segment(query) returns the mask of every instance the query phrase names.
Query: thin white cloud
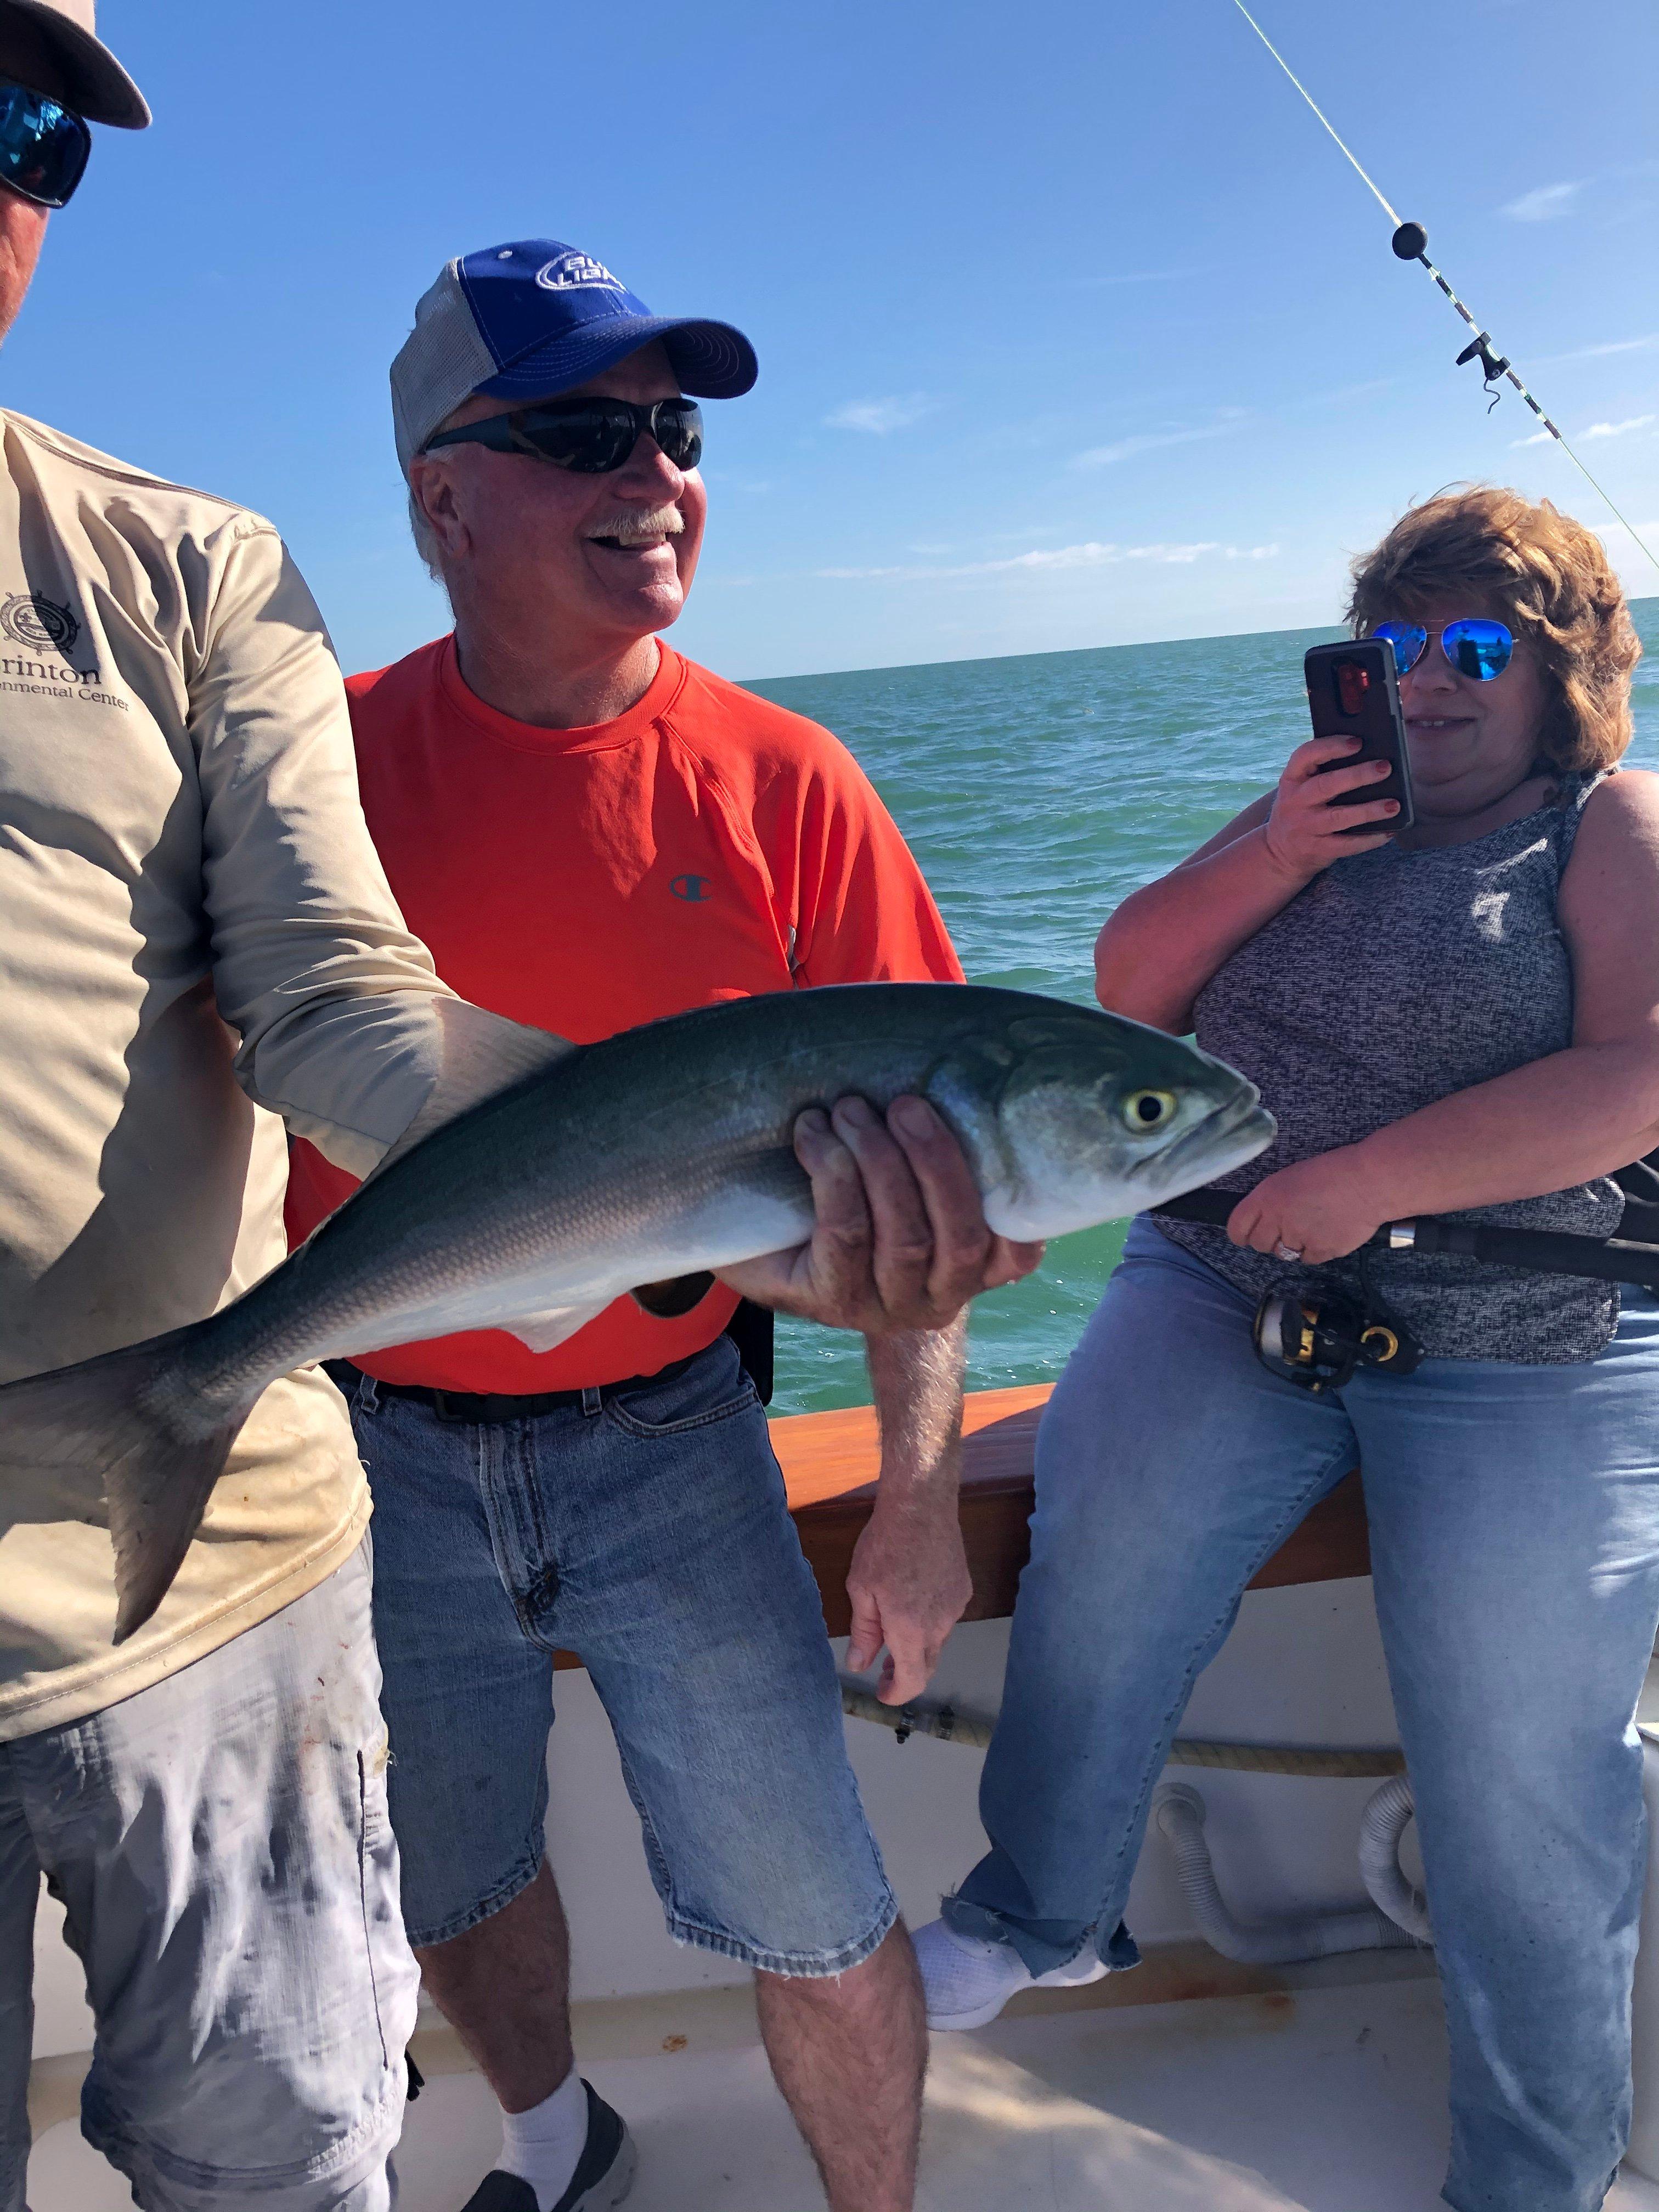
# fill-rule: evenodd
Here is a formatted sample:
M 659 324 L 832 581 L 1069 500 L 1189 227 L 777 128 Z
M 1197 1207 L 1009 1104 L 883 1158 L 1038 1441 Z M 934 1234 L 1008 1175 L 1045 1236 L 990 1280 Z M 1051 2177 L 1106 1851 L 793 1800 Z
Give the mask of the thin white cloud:
M 1504 204 L 1500 212 L 1516 220 L 1534 223 L 1552 220 L 1566 214 L 1579 193 L 1585 188 L 1582 181 L 1561 182 L 1536 188 Z
M 1613 438 L 1651 427 L 1658 418 L 1653 412 L 1617 422 L 1601 422 L 1592 424 L 1577 434 L 1583 440 Z
M 1111 465 L 1146 452 L 1227 435 L 1241 425 L 1246 412 L 1241 409 L 1228 409 L 1213 422 L 1204 425 L 1163 432 L 1133 434 L 1100 447 L 1086 450 L 1075 456 L 1071 465 L 1083 469 Z
M 1649 413 L 1616 422 L 1606 421 L 1593 423 L 1573 434 L 1573 442 L 1613 438 L 1649 428 L 1659 421 L 1659 414 Z M 1512 448 L 1534 447 L 1554 442 L 1548 430 L 1540 430 L 1524 438 L 1510 441 Z
M 1612 520 L 1597 524 L 1597 533 L 1606 541 L 1615 541 L 1620 551 L 1628 545 L 1632 553 L 1645 556 L 1637 573 L 1643 580 L 1633 587 L 1643 595 L 1653 592 L 1653 564 L 1656 555 L 1659 555 L 1659 518 L 1632 526 Z
M 1659 332 L 1624 340 L 1601 343 L 1583 349 L 1577 353 L 1559 356 L 1564 360 L 1598 357 L 1636 350 L 1650 349 L 1659 344 Z
M 1650 350 L 1659 346 L 1659 332 L 1631 338 L 1597 343 L 1549 356 L 1533 357 L 1533 367 L 1547 367 L 1632 352 Z
M 1277 543 L 1243 548 L 1218 541 L 1163 542 L 1133 546 L 1092 541 L 1066 547 L 1032 550 L 1006 558 L 949 565 L 895 565 L 860 568 L 834 568 L 815 572 L 822 579 L 834 580 L 930 580 L 1011 574 L 1050 574 L 1102 568 L 1132 562 L 1188 565 L 1211 555 L 1231 560 L 1267 560 L 1279 553 Z
M 831 412 L 825 419 L 828 427 L 884 435 L 913 424 L 930 411 L 933 404 L 925 395 L 918 393 L 904 396 L 891 396 L 873 400 L 848 403 Z
M 997 562 L 974 565 L 987 571 L 1018 570 L 1050 572 L 1110 565 L 1122 561 L 1139 559 L 1185 564 L 1222 550 L 1217 540 L 1181 544 L 1164 544 L 1127 548 L 1092 542 L 1065 548 L 1033 550 Z

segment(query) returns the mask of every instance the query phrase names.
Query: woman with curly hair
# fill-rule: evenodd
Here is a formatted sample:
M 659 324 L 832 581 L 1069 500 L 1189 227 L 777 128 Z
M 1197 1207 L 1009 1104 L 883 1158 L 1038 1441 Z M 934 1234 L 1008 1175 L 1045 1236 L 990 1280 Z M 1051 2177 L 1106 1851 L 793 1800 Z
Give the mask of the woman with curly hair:
M 1047 1413 L 1037 1444 L 1037 1507 L 981 1807 L 992 1847 L 918 1942 L 935 2026 L 977 2026 L 1031 1980 L 1079 1982 L 1136 1956 L 1120 1917 L 1157 1780 L 1196 1674 L 1220 1646 L 1256 1568 L 1358 1459 L 1364 1473 L 1378 1613 L 1415 1801 L 1452 2050 L 1453 2148 L 1445 2200 L 1462 2212 L 1589 2212 L 1601 2203 L 1625 2145 L 1630 2101 L 1629 2003 L 1645 1850 L 1639 1747 L 1631 1723 L 1659 1624 L 1659 1300 L 1609 1285 L 1401 1253 L 1352 1257 L 1384 1220 L 1448 1212 L 1529 1227 L 1609 1234 L 1625 1203 L 1613 1174 L 1659 1143 L 1659 776 L 1614 769 L 1631 738 L 1630 677 L 1639 652 L 1622 592 L 1595 537 L 1550 505 L 1489 489 L 1452 491 L 1409 512 L 1353 572 L 1352 629 L 1394 641 L 1415 793 L 1415 824 L 1394 834 L 1392 801 L 1350 801 L 1387 769 L 1349 764 L 1346 738 L 1300 744 L 1277 786 L 1172 872 L 1123 902 L 1099 936 L 1097 993 L 1108 1008 L 1197 1040 L 1255 1079 L 1279 1123 L 1274 1147 L 1224 1182 L 1240 1195 L 1224 1231 L 1144 1217 Z M 1358 1372 L 1315 1395 L 1270 1372 L 1253 1355 L 1251 1316 L 1264 1293 L 1382 1299 L 1424 1347 L 1414 1373 Z

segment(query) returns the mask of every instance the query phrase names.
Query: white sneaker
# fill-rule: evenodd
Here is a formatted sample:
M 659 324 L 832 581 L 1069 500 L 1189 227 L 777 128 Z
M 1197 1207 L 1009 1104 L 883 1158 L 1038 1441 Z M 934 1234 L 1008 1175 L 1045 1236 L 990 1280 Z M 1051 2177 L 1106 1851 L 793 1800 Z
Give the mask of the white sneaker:
M 916 1930 L 913 1938 L 924 1988 L 928 2027 L 936 2030 L 969 2030 L 994 2021 L 1013 1995 L 1028 1987 L 1081 1987 L 1103 1978 L 1109 1969 L 1091 1948 L 1064 1966 L 1034 1977 L 1012 1946 L 958 1933 L 940 1918 Z

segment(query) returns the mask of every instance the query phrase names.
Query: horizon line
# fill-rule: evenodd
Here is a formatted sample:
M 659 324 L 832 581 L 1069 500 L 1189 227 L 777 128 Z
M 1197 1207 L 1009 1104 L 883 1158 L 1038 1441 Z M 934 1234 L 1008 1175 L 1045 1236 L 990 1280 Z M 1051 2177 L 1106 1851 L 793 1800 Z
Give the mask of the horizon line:
M 1285 637 L 1343 631 L 1341 623 L 1301 623 L 1282 629 L 1176 634 L 1097 646 L 1052 648 L 1047 650 L 991 655 L 963 654 L 922 661 L 878 662 L 859 667 L 827 668 L 732 679 L 743 689 L 762 684 L 817 680 L 825 678 L 999 663 L 1005 660 L 1060 658 L 1073 654 L 1139 650 L 1152 645 L 1214 642 L 1240 637 Z M 1651 605 L 1659 610 L 1659 593 L 1626 597 L 1632 610 Z

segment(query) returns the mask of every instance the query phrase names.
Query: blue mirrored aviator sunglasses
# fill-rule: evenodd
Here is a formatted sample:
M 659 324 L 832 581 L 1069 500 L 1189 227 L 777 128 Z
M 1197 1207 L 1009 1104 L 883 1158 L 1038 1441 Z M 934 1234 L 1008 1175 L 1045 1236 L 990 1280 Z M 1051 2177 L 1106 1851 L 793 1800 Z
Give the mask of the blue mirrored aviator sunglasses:
M 1479 683 L 1492 680 L 1502 673 L 1510 663 L 1514 649 L 1514 636 L 1504 623 L 1483 618 L 1466 618 L 1446 624 L 1438 635 L 1444 657 L 1459 673 Z M 1419 663 L 1433 633 L 1421 626 L 1387 621 L 1375 626 L 1369 635 L 1389 641 L 1393 647 L 1397 674 L 1404 674 Z
M 53 210 L 66 205 L 83 176 L 92 146 L 89 127 L 79 115 L 36 91 L 0 78 L 0 182 L 36 204 Z

